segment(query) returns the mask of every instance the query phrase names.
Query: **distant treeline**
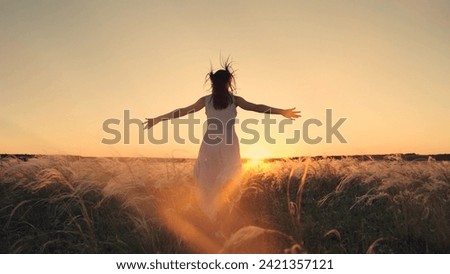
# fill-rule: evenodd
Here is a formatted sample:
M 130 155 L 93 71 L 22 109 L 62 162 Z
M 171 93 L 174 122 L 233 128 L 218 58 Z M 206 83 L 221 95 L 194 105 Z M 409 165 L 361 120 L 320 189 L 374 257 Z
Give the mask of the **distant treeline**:
M 382 154 L 360 155 L 345 155 L 323 156 L 315 156 L 309 157 L 315 160 L 326 159 L 326 158 L 339 160 L 342 159 L 356 159 L 361 161 L 376 160 L 393 160 L 416 161 L 450 161 L 450 154 L 433 154 L 427 155 L 412 153 L 408 153 L 404 154 Z M 49 156 L 51 155 L 29 154 L 0 154 L 0 159 L 9 158 L 15 158 L 23 161 L 27 161 L 32 158 L 40 157 L 45 156 Z M 183 162 L 186 160 L 190 160 L 192 159 L 176 158 L 161 158 L 147 157 L 153 159 L 156 161 L 172 161 Z M 62 157 L 75 158 L 97 158 L 95 157 L 88 157 L 72 155 L 61 155 Z M 283 158 L 268 158 L 263 161 L 269 162 L 283 160 Z M 288 159 L 294 160 L 298 159 L 309 158 L 306 156 L 299 157 L 292 157 Z M 246 161 L 250 159 L 244 158 L 243 161 Z M 134 158 L 132 157 L 122 157 L 125 158 Z M 115 158 L 113 157 L 105 157 L 108 158 Z
M 327 158 L 336 159 L 343 159 L 348 158 L 357 159 L 362 161 L 371 160 L 393 160 L 416 161 L 450 161 L 450 154 L 434 154 L 426 155 L 411 153 L 404 154 L 384 154 L 362 155 L 348 155 L 326 156 L 317 156 L 311 157 L 316 160 Z M 296 157 L 291 159 L 298 159 L 302 157 Z
M 30 158 L 34 158 L 38 156 L 37 155 L 27 154 L 0 154 L 0 159 L 9 158 L 16 158 L 20 160 L 26 161 L 30 159 Z

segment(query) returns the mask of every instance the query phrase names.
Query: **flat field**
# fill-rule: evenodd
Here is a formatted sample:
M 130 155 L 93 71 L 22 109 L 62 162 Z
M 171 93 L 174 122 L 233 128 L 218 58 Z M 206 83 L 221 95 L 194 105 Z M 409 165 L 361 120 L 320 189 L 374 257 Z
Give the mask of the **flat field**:
M 450 162 L 431 159 L 423 161 L 407 161 L 400 156 L 380 160 L 347 158 L 338 159 L 326 158 L 319 159 L 305 158 L 270 161 L 256 160 L 245 161 L 240 197 L 219 224 L 212 223 L 198 210 L 192 173 L 194 159 L 112 158 L 87 158 L 71 156 L 40 156 L 27 159 L 7 158 L 0 159 L 0 253 L 217 253 L 233 232 L 250 225 L 278 231 L 291 237 L 306 251 L 312 253 L 450 253 Z

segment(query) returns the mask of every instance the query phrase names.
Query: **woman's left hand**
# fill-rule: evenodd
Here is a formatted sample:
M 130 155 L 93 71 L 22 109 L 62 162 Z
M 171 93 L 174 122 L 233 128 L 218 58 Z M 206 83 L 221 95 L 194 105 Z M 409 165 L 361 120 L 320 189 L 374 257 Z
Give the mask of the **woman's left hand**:
M 283 116 L 292 120 L 296 118 L 297 118 L 301 117 L 300 112 L 302 111 L 295 111 L 295 106 L 294 108 L 288 109 L 283 110 L 282 114 Z
M 151 118 L 145 118 L 147 121 L 143 123 L 145 125 L 144 130 L 147 129 L 149 129 L 153 127 L 156 123 L 155 124 L 155 119 Z

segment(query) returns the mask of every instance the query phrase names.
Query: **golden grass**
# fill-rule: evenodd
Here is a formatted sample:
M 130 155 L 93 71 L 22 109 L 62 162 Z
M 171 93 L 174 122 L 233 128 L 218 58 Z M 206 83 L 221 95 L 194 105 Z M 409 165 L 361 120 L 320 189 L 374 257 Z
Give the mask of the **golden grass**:
M 89 158 L 48 156 L 23 161 L 15 159 L 1 159 L 0 164 L 0 231 L 1 253 L 170 253 L 215 252 L 227 237 L 242 227 L 252 225 L 276 230 L 291 236 L 309 252 L 318 253 L 450 253 L 450 163 L 437 161 L 409 162 L 399 158 L 380 161 L 359 161 L 351 158 L 339 160 L 326 159 L 318 160 L 304 159 L 267 162 L 246 166 L 242 181 L 242 197 L 222 220 L 220 227 L 208 223 L 198 210 L 195 200 L 195 187 L 192 176 L 193 160 L 159 160 L 140 158 Z M 193 239 L 206 238 L 201 244 Z

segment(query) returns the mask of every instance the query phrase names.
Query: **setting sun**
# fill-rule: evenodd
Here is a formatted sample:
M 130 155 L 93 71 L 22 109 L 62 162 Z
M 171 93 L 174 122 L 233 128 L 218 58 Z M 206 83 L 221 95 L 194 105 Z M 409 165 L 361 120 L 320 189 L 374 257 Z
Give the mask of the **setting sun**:
M 245 169 L 253 169 L 259 167 L 263 164 L 264 164 L 264 159 L 260 158 L 250 158 L 245 164 Z
M 245 158 L 249 159 L 249 161 L 257 160 L 261 160 L 266 158 L 270 158 L 272 155 L 269 150 L 262 145 L 257 144 L 253 146 L 241 146 L 241 153 L 243 156 L 243 158 Z
M 244 167 L 245 170 L 249 170 L 258 168 L 262 168 L 265 164 L 265 159 L 270 158 L 270 154 L 269 150 L 264 148 L 264 147 L 259 146 L 257 147 L 248 147 L 243 153 L 243 155 L 247 155 L 247 157 L 244 157 L 246 160 Z

